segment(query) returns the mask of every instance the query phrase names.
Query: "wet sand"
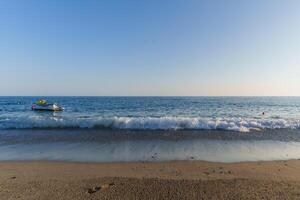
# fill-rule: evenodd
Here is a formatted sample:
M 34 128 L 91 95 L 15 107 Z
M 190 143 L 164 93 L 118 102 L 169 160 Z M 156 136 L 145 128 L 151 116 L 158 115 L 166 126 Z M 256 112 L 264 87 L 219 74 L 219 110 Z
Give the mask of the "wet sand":
M 231 163 L 216 163 L 197 161 L 184 161 L 145 163 L 82 163 L 60 162 L 0 162 L 0 199 L 6 200 L 13 199 L 26 199 L 30 200 L 41 199 L 138 199 L 300 199 L 300 160 L 291 160 L 289 161 L 255 162 Z

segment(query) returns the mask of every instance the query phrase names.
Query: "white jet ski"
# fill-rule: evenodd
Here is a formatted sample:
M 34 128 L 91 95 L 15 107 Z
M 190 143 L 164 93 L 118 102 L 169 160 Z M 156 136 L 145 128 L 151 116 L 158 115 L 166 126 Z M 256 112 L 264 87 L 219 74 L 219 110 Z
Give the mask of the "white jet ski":
M 55 103 L 53 104 L 48 104 L 46 100 L 39 100 L 39 101 L 32 105 L 31 109 L 33 110 L 42 111 L 63 111 L 63 108 Z

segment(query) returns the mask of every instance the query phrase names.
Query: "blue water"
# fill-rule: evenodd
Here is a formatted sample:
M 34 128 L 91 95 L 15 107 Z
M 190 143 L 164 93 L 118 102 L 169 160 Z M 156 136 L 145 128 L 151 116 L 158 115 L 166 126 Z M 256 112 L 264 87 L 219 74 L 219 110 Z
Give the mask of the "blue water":
M 300 97 L 0 97 L 0 161 L 7 160 L 52 160 L 75 161 L 104 162 L 160 161 L 181 160 L 201 160 L 223 162 L 232 162 L 266 160 L 284 160 L 300 158 Z M 66 109 L 62 112 L 39 112 L 31 110 L 31 104 L 42 98 L 50 102 L 59 104 Z
M 0 97 L 0 129 L 23 129 L 38 128 L 42 129 L 53 128 L 94 128 L 99 129 L 103 128 L 122 129 L 150 129 L 155 130 L 160 129 L 164 130 L 169 129 L 194 129 L 209 130 L 213 129 L 246 132 L 253 130 L 280 129 L 300 129 L 300 97 Z M 31 111 L 31 104 L 41 98 L 47 99 L 50 102 L 56 102 L 66 109 L 62 112 L 41 112 Z

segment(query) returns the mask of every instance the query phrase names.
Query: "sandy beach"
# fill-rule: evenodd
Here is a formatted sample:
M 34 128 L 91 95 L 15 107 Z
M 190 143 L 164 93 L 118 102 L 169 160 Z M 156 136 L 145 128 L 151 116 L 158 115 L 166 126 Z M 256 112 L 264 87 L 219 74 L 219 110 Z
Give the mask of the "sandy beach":
M 300 199 L 300 160 L 291 160 L 288 161 L 254 162 L 232 163 L 217 163 L 197 161 L 185 161 L 140 163 L 82 163 L 60 162 L 45 162 L 41 161 L 35 162 L 0 162 L 0 199 L 6 200 L 13 199 L 87 199 Z

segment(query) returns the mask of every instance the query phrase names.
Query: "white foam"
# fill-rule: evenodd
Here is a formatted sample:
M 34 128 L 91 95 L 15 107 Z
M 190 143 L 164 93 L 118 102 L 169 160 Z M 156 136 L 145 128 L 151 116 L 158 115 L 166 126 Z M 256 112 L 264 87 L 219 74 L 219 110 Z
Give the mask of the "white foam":
M 154 130 L 159 129 L 163 130 L 172 129 L 197 129 L 214 130 L 212 129 L 230 130 L 243 132 L 247 132 L 251 130 L 272 129 L 296 129 L 300 128 L 300 120 L 294 119 L 279 119 L 257 118 L 259 119 L 251 118 L 212 118 L 190 117 L 83 117 L 77 117 L 35 116 L 20 116 L 22 117 L 11 118 L 0 121 L 0 129 L 9 129 L 14 128 L 18 129 L 27 128 L 102 128 L 129 129 L 149 129 Z

